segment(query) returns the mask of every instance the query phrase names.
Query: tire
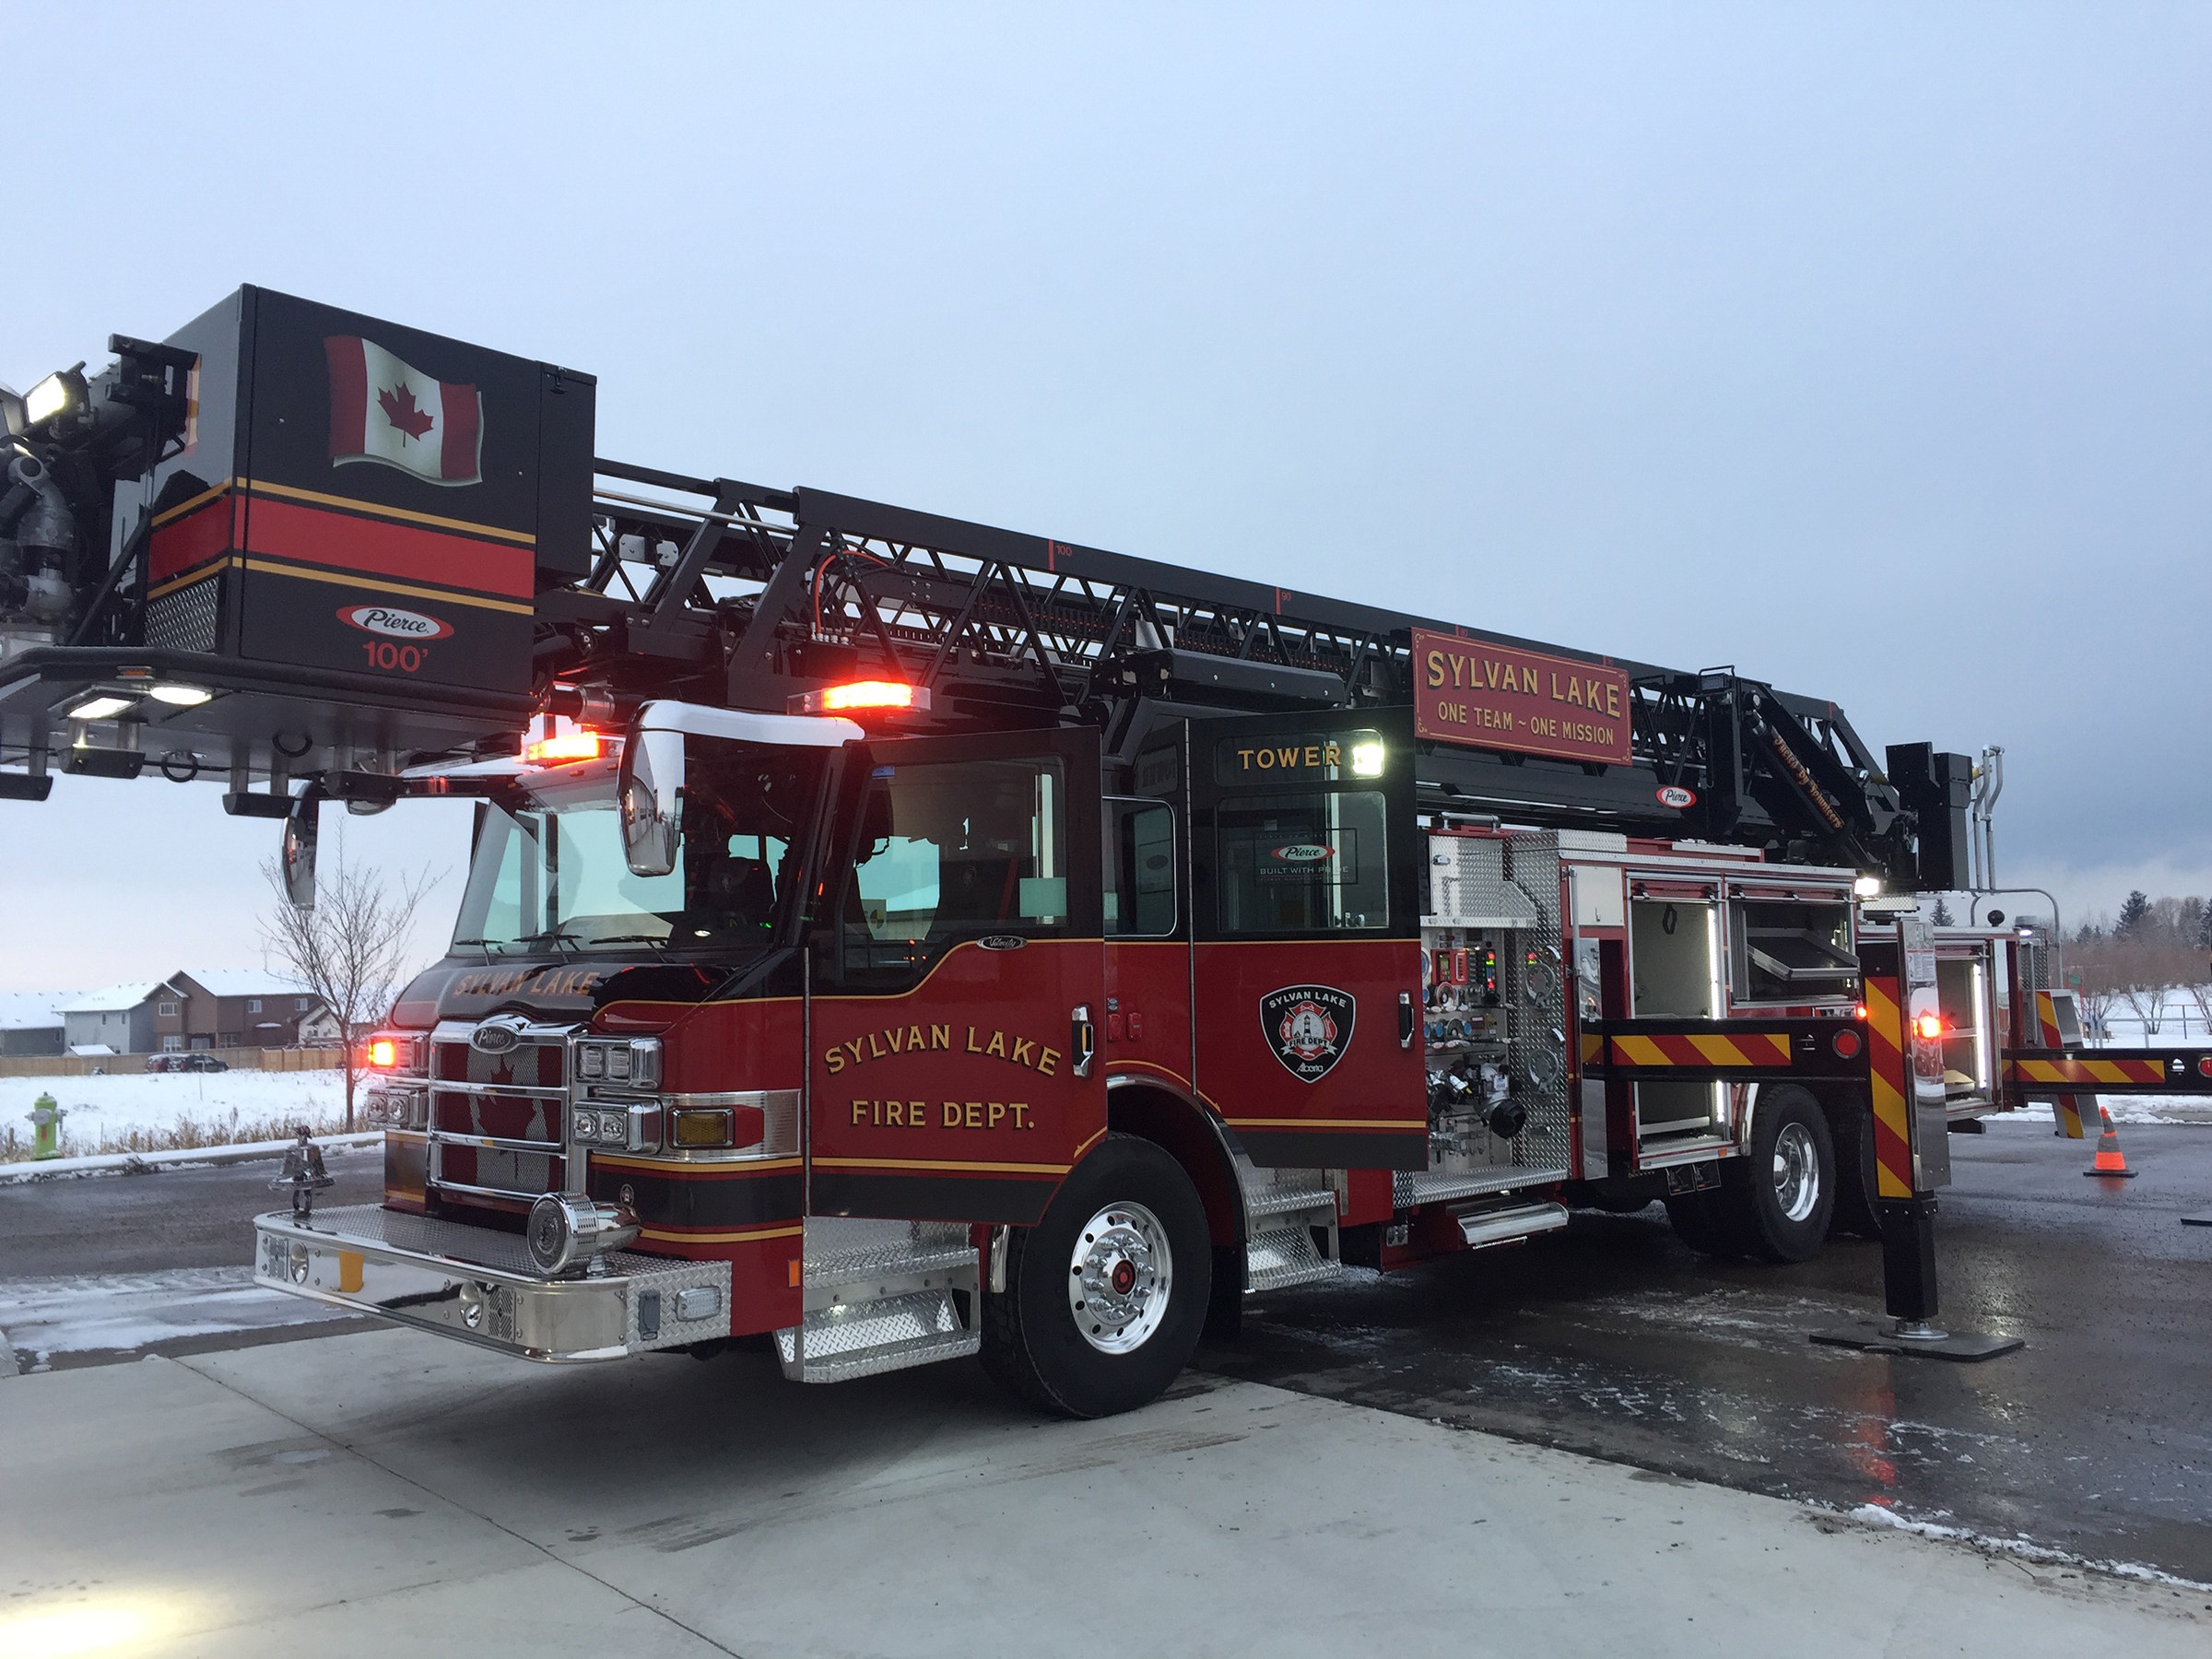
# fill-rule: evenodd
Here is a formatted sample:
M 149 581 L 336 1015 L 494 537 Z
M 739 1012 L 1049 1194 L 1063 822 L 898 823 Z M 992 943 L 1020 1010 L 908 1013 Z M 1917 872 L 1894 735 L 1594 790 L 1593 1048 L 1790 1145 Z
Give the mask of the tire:
M 1039 1410 L 1068 1418 L 1099 1418 L 1134 1409 L 1156 1399 L 1178 1376 L 1194 1350 L 1205 1321 L 1212 1279 L 1212 1248 L 1203 1206 L 1188 1175 L 1164 1148 L 1136 1136 L 1111 1134 L 1064 1182 L 1036 1228 L 1012 1230 L 1007 1243 L 1006 1292 L 983 1295 L 982 1361 L 995 1380 Z
M 1665 1202 L 1669 1222 L 1681 1241 L 1697 1254 L 1722 1257 L 1738 1253 L 1722 1207 L 1723 1194 L 1715 1190 L 1705 1190 L 1667 1198 Z
M 1844 1100 L 1831 1117 L 1831 1130 L 1836 1146 L 1837 1189 L 1830 1232 L 1878 1240 L 1882 1231 L 1875 1202 L 1877 1190 L 1877 1172 L 1871 1111 L 1864 1098 Z
M 1743 1156 L 1722 1164 L 1722 1197 L 1730 1225 L 1746 1253 L 1778 1263 L 1802 1263 L 1815 1257 L 1826 1239 L 1839 1185 L 1833 1143 L 1826 1117 L 1815 1097 L 1800 1087 L 1786 1085 L 1760 1091 L 1751 1141 Z

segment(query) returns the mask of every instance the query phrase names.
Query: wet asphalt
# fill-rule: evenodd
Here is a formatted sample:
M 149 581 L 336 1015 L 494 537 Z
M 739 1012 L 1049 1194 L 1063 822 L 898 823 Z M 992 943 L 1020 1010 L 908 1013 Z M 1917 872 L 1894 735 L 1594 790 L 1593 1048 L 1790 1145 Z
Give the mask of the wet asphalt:
M 1253 1300 L 1240 1341 L 1202 1351 L 1206 1370 L 1723 1484 L 1849 1509 L 1875 1503 L 1903 1516 L 2212 1582 L 2212 1229 L 2181 1226 L 2182 1214 L 2212 1212 L 2212 1127 L 2128 1126 L 2121 1134 L 2133 1181 L 2084 1179 L 2092 1144 L 2055 1139 L 2048 1124 L 1998 1123 L 1986 1135 L 1951 1136 L 1955 1183 L 1942 1197 L 1937 1227 L 1943 1325 L 2026 1336 L 2024 1350 L 1975 1365 L 1814 1346 L 1809 1332 L 1883 1312 L 1879 1246 L 1842 1238 L 1802 1267 L 1707 1261 L 1677 1242 L 1658 1206 L 1633 1217 L 1578 1214 L 1568 1230 L 1520 1245 Z
M 1678 1244 L 1657 1206 L 1632 1217 L 1578 1214 L 1570 1230 L 1528 1243 L 1253 1300 L 1240 1341 L 1202 1349 L 1201 1370 L 1554 1446 L 1646 1469 L 1848 1509 L 1873 1502 L 1902 1515 L 2212 1582 L 2212 1228 L 2183 1228 L 2181 1215 L 2212 1213 L 2212 1126 L 2124 1126 L 2122 1143 L 2137 1180 L 2085 1180 L 2090 1145 L 2055 1139 L 2047 1124 L 2000 1122 L 1985 1135 L 1951 1137 L 1956 1182 L 1943 1197 L 1937 1234 L 1946 1325 L 2025 1335 L 2025 1350 L 1975 1366 L 1816 1347 L 1807 1333 L 1882 1311 L 1879 1248 L 1839 1238 L 1817 1262 L 1795 1267 L 1705 1261 Z M 0 1186 L 0 1281 L 242 1265 L 272 1165 Z M 359 1153 L 334 1159 L 334 1204 L 373 1199 L 378 1162 Z M 304 1325 L 192 1340 L 180 1352 L 324 1334 Z

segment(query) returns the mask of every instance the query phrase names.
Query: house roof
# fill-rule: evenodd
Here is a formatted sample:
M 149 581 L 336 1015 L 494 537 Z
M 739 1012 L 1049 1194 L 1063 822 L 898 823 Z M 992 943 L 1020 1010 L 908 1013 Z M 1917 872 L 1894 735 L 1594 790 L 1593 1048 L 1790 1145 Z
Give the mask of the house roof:
M 58 1029 L 64 1025 L 63 1007 L 84 994 L 75 992 L 0 992 L 0 1030 Z
M 267 969 L 190 969 L 177 975 L 218 997 L 294 996 L 312 995 L 307 987 L 290 976 Z
M 135 982 L 80 994 L 64 1005 L 61 1011 L 65 1014 L 124 1012 L 137 1007 L 163 987 L 163 982 Z

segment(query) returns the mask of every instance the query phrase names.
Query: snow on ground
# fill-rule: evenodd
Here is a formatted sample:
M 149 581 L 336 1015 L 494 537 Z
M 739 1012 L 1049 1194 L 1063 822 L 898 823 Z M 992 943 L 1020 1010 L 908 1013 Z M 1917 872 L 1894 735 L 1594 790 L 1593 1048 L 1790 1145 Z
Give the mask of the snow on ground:
M 62 1127 L 65 1154 L 145 1149 L 173 1145 L 216 1146 L 278 1137 L 301 1122 L 322 1132 L 336 1127 L 343 1113 L 343 1074 L 335 1068 L 300 1072 L 236 1070 L 221 1073 L 147 1073 L 133 1069 L 102 1076 L 0 1077 L 0 1140 L 11 1130 L 23 1146 L 15 1156 L 28 1156 L 29 1115 L 38 1096 L 49 1092 L 66 1112 Z M 139 1067 L 142 1057 L 123 1056 L 118 1065 Z

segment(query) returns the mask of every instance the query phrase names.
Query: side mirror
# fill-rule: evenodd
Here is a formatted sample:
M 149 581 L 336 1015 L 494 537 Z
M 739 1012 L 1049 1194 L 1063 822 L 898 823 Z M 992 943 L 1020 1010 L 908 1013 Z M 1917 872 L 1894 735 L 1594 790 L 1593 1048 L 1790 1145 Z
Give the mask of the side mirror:
M 295 908 L 305 911 L 313 910 L 315 895 L 315 865 L 322 799 L 319 790 L 312 787 L 296 798 L 287 818 L 281 846 L 280 862 L 287 899 Z
M 685 736 L 680 731 L 636 730 L 624 746 L 618 793 L 626 862 L 632 874 L 641 877 L 666 876 L 675 869 L 685 779 Z

